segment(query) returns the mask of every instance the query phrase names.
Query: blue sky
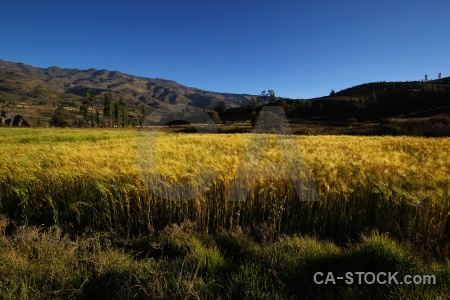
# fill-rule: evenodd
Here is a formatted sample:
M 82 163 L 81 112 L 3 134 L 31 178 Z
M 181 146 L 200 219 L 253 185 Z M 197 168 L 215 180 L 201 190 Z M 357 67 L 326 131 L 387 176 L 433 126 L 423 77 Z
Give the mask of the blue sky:
M 93 68 L 115 70 L 145 77 L 171 79 L 185 85 L 218 92 L 259 94 L 262 90 L 273 89 L 278 96 L 294 98 L 308 98 L 326 95 L 333 89 L 337 91 L 348 87 L 367 82 L 421 80 L 426 73 L 430 79 L 436 78 L 439 72 L 450 77 L 450 0 L 410 1 L 397 0 L 385 1 L 299 1 L 289 0 L 267 1 L 232 0 L 188 1 L 169 0 L 163 1 L 42 1 L 2 0 L 0 12 L 0 59 L 44 67 L 55 66 L 84 69 Z

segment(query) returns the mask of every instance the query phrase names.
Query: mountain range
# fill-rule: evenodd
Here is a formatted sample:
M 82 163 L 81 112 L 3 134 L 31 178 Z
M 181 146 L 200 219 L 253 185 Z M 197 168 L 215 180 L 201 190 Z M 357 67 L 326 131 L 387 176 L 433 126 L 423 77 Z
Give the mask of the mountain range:
M 29 124 L 33 126 L 47 126 L 50 120 L 56 113 L 57 108 L 61 107 L 69 126 L 82 127 L 90 127 L 94 122 L 93 117 L 103 119 L 103 95 L 109 91 L 117 101 L 121 97 L 126 104 L 130 124 L 135 124 L 142 114 L 140 109 L 147 107 L 147 112 L 159 109 L 150 115 L 157 120 L 176 111 L 179 104 L 190 105 L 212 111 L 224 100 L 227 109 L 219 113 L 221 121 L 226 124 L 250 124 L 250 120 L 261 110 L 261 105 L 282 105 L 291 125 L 300 126 L 313 133 L 360 134 L 407 134 L 437 136 L 450 136 L 450 77 L 441 77 L 439 73 L 438 79 L 401 82 L 377 82 L 367 83 L 341 90 L 319 98 L 298 100 L 277 98 L 273 101 L 268 101 L 256 96 L 245 94 L 217 93 L 185 86 L 170 80 L 139 77 L 116 71 L 91 69 L 85 70 L 54 67 L 40 68 L 24 64 L 0 60 L 0 125 Z M 86 107 L 83 103 L 86 92 L 94 96 L 94 103 Z M 98 126 L 108 126 L 95 121 Z M 379 128 L 377 124 L 387 124 Z M 84 115 L 80 110 L 85 109 Z
M 57 67 L 41 68 L 35 67 L 22 63 L 17 63 L 0 60 L 0 99 L 4 102 L 24 102 L 28 104 L 36 102 L 80 101 L 87 91 L 92 95 L 99 96 L 106 92 L 111 92 L 118 97 L 122 97 L 129 107 L 137 107 L 143 104 L 154 108 L 168 106 L 175 104 L 188 104 L 207 109 L 212 109 L 217 106 L 219 102 L 225 101 L 228 107 L 237 107 L 243 103 L 247 103 L 252 96 L 243 94 L 233 94 L 209 92 L 196 88 L 187 87 L 171 80 L 147 78 L 130 75 L 117 71 L 90 69 L 86 70 L 61 68 Z

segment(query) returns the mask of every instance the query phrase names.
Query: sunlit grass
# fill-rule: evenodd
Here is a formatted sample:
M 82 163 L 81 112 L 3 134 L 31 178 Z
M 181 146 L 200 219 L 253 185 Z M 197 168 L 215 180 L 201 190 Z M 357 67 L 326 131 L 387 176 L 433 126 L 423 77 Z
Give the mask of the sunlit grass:
M 337 240 L 346 240 L 375 229 L 412 242 L 439 255 L 448 253 L 450 198 L 450 138 L 315 136 L 295 137 L 300 150 L 290 159 L 306 163 L 320 198 L 318 202 L 300 202 L 290 181 L 270 178 L 271 170 L 265 169 L 266 163 L 278 163 L 282 157 L 275 136 L 271 136 L 263 158 L 253 157 L 253 167 L 246 175 L 256 180 L 245 201 L 225 201 L 250 141 L 255 142 L 255 137 L 249 134 L 222 135 L 178 134 L 158 134 L 155 141 L 157 168 L 145 182 L 139 169 L 142 164 L 135 148 L 144 142 L 137 131 L 103 130 L 39 130 L 2 128 L 0 132 L 2 139 L 0 146 L 0 211 L 15 220 L 28 224 L 53 224 L 68 230 L 82 230 L 87 227 L 98 229 L 112 229 L 132 235 L 149 232 L 175 222 L 192 221 L 196 229 L 212 232 L 221 228 L 250 227 L 256 224 L 269 224 L 277 234 L 288 233 L 310 233 Z M 201 167 L 216 171 L 217 176 L 206 192 L 192 201 L 168 201 L 155 194 L 151 188 L 161 183 L 187 183 L 197 176 Z

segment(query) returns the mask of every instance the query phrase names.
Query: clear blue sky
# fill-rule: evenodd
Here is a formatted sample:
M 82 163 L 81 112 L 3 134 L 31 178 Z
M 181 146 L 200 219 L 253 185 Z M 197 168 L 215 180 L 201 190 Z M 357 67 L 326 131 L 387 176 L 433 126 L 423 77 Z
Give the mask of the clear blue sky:
M 115 70 L 145 77 L 171 79 L 185 85 L 220 92 L 259 94 L 262 90 L 273 89 L 279 97 L 306 98 L 327 95 L 333 87 L 336 91 L 365 82 L 420 80 L 427 74 L 431 80 L 441 71 L 443 76 L 450 76 L 450 0 L 320 1 L 280 0 L 276 1 L 222 0 L 106 1 L 44 1 L 3 0 L 0 9 L 0 59 L 44 67 L 55 66 L 84 69 L 93 68 Z

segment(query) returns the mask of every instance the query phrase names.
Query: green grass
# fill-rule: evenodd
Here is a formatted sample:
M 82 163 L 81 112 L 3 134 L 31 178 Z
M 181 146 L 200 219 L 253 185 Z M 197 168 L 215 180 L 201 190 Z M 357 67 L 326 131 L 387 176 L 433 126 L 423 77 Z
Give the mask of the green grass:
M 47 229 L 34 227 L 18 228 L 9 234 L 0 236 L 0 298 L 7 299 L 212 299 L 387 299 L 443 299 L 450 293 L 450 263 L 425 262 L 407 247 L 386 236 L 375 233 L 362 237 L 358 243 L 344 247 L 310 237 L 291 236 L 264 243 L 258 243 L 250 237 L 239 231 L 225 231 L 218 235 L 200 234 L 192 230 L 190 224 L 174 225 L 154 234 L 140 239 L 120 239 L 110 234 L 93 232 L 70 238 L 54 228 Z M 315 272 L 332 272 L 337 276 L 350 272 L 364 271 L 377 272 L 399 271 L 400 280 L 405 275 L 436 275 L 437 285 L 347 285 L 342 282 L 326 285 L 316 285 L 313 280 Z M 3 229 L 9 220 L 1 218 Z

